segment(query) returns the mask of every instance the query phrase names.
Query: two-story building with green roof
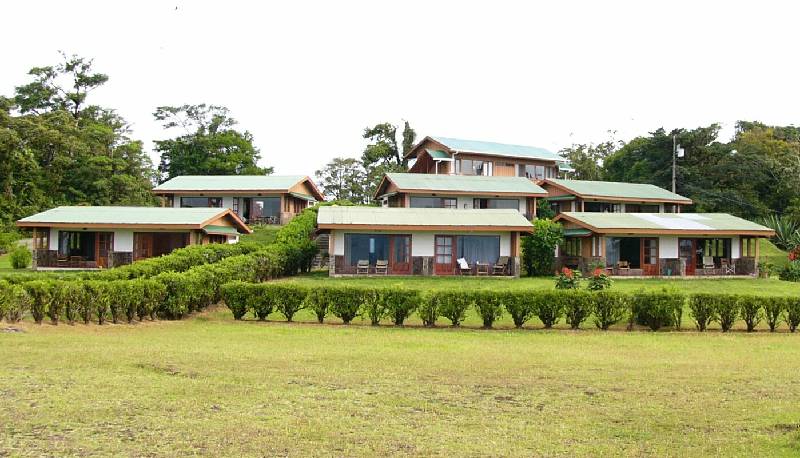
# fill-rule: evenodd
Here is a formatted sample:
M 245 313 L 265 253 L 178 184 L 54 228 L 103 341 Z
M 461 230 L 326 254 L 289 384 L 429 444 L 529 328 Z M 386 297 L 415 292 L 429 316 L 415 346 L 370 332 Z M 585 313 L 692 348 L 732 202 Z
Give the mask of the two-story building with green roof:
M 531 232 L 533 225 L 516 209 L 476 209 L 339 206 L 320 207 L 318 214 L 318 230 L 329 234 L 329 272 L 330 276 L 362 274 L 407 275 L 437 275 L 446 276 L 458 274 L 520 276 L 520 235 Z
M 728 214 L 712 213 L 631 213 L 563 212 L 554 219 L 564 225 L 565 241 L 557 251 L 557 269 L 566 266 L 586 272 L 599 267 L 611 275 L 626 276 L 710 276 L 754 275 L 758 273 L 759 244 L 757 239 L 774 235 L 774 231 L 761 225 Z
M 402 173 L 388 173 L 383 178 L 376 190 L 374 198 L 384 207 L 417 208 L 475 209 L 516 209 L 528 219 L 532 219 L 536 215 L 537 199 L 547 196 L 546 191 L 529 179 L 522 177 L 474 176 Z
M 484 141 L 427 136 L 406 153 L 405 158 L 416 160 L 409 170 L 409 173 L 452 175 L 521 177 L 537 180 L 548 178 L 557 178 L 562 175 L 562 170 L 570 170 L 565 158 L 543 148 Z
M 61 206 L 18 220 L 16 226 L 33 231 L 34 268 L 105 268 L 128 264 L 134 261 L 167 254 L 175 249 L 197 244 L 220 243 L 236 243 L 240 235 L 252 232 L 247 226 L 231 209 L 217 208 L 174 208 L 107 206 Z
M 594 212 L 617 213 L 667 213 L 680 212 L 682 206 L 693 204 L 690 199 L 651 184 L 579 180 L 549 178 L 538 182 L 548 195 L 547 199 L 556 214 L 563 212 Z
M 285 224 L 309 206 L 319 201 L 324 201 L 323 195 L 309 177 L 297 175 L 285 176 L 270 175 L 260 176 L 253 175 L 207 176 L 181 176 L 173 178 L 155 187 L 153 192 L 162 198 L 163 206 L 178 208 L 229 208 L 249 224 Z

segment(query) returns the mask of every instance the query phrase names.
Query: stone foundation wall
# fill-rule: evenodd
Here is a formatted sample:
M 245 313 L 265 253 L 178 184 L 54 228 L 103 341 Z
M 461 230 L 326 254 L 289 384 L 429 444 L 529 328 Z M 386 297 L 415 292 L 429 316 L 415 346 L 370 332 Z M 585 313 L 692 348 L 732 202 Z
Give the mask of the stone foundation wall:
M 133 262 L 133 252 L 110 252 L 109 257 L 108 264 L 109 268 L 130 264 Z

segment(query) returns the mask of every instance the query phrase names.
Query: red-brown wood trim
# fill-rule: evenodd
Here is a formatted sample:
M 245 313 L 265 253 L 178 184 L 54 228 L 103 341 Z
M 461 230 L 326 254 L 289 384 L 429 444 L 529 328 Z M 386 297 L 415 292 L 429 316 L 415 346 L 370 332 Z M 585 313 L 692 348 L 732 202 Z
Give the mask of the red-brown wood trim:
M 383 225 L 361 224 L 319 224 L 318 229 L 373 230 L 400 231 L 451 231 L 456 232 L 458 231 L 505 232 L 515 231 L 528 233 L 533 232 L 533 227 L 525 226 L 462 226 L 440 225 Z

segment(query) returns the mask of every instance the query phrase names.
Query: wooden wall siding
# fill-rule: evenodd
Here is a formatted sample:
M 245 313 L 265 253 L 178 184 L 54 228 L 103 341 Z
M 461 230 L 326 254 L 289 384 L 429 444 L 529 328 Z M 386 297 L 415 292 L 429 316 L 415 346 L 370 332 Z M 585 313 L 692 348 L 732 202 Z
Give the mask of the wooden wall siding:
M 541 184 L 541 187 L 545 189 L 548 193 L 549 197 L 554 197 L 568 195 L 573 195 L 572 193 L 564 190 L 559 187 L 557 187 L 545 182 Z
M 496 160 L 493 167 L 494 171 L 494 176 L 501 176 L 512 177 L 517 175 L 517 168 L 515 163 L 498 160 L 497 162 Z

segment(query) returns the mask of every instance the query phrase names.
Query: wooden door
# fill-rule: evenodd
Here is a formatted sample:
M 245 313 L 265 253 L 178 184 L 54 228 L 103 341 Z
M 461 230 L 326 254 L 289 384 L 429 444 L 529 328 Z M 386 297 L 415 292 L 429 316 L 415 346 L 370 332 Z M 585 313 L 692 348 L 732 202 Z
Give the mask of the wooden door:
M 394 235 L 390 237 L 390 248 L 389 269 L 390 273 L 402 275 L 411 273 L 411 235 Z
M 154 241 L 152 233 L 134 233 L 134 251 L 133 255 L 134 261 L 136 260 L 149 258 L 153 256 L 153 243 Z
M 659 259 L 658 248 L 658 238 L 642 238 L 640 242 L 641 244 L 640 250 L 641 256 L 640 262 L 643 273 L 643 275 L 650 276 L 655 276 L 659 274 L 658 257 Z
M 435 236 L 434 267 L 434 274 L 439 275 L 453 275 L 455 270 L 455 252 L 456 254 L 455 240 L 455 236 L 439 236 Z
M 679 239 L 679 258 L 685 261 L 685 275 L 689 276 L 691 275 L 695 275 L 696 269 L 696 239 Z
M 108 264 L 109 256 L 113 250 L 113 232 L 97 232 L 95 241 L 96 245 L 95 257 L 97 266 L 101 268 L 107 268 Z

